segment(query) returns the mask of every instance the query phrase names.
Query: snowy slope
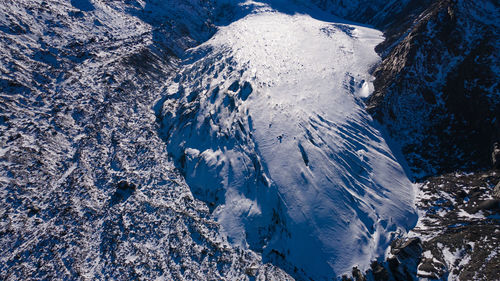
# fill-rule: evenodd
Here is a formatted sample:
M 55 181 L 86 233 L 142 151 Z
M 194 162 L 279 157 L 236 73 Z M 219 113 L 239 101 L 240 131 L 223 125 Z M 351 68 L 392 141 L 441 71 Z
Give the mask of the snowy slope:
M 320 21 L 300 13 L 280 12 L 279 5 L 270 6 L 249 1 L 240 7 L 245 13 L 241 19 L 221 28 L 209 41 L 194 49 L 186 59 L 184 70 L 171 82 L 165 96 L 156 106 L 168 148 L 195 196 L 208 204 L 233 244 L 263 252 L 264 257 L 294 272 L 295 276 L 307 276 L 321 280 L 349 272 L 353 266 L 367 267 L 372 259 L 383 254 L 394 234 L 412 228 L 416 218 L 412 206 L 413 197 L 411 184 L 382 137 L 376 125 L 364 109 L 363 100 L 372 90 L 369 68 L 380 61 L 373 48 L 383 40 L 381 33 L 369 28 L 344 24 L 333 18 L 334 22 Z

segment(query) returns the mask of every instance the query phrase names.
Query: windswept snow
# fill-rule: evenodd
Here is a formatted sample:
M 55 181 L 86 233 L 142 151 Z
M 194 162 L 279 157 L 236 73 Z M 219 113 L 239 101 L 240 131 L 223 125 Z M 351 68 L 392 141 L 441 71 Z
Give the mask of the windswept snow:
M 388 147 L 376 125 L 364 108 L 363 99 L 373 91 L 369 69 L 380 60 L 373 48 L 383 40 L 382 33 L 374 29 L 342 23 L 321 21 L 305 14 L 285 13 L 260 3 L 248 2 L 242 6 L 249 14 L 219 30 L 212 39 L 191 51 L 183 71 L 173 80 L 158 108 L 168 149 L 185 175 L 194 195 L 206 202 L 233 244 L 263 252 L 264 258 L 288 269 L 292 274 L 321 280 L 334 277 L 350 271 L 354 265 L 366 269 L 371 260 L 384 253 L 393 235 L 412 227 L 416 220 L 413 204 L 413 187 Z

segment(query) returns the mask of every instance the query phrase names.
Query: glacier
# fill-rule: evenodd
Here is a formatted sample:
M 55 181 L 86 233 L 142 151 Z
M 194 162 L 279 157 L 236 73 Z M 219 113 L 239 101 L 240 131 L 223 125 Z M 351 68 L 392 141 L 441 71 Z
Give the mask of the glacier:
M 221 225 L 225 234 L 233 245 L 261 252 L 264 260 L 279 265 L 297 278 L 328 279 L 351 271 L 352 267 L 367 269 L 374 258 L 383 257 L 392 239 L 412 228 L 417 218 L 414 208 L 413 186 L 385 140 L 379 126 L 365 110 L 364 100 L 373 90 L 371 69 L 381 60 L 373 48 L 383 40 L 382 33 L 369 27 L 354 24 L 297 4 L 267 3 L 249 1 L 235 5 L 235 21 L 219 25 L 216 33 L 209 41 L 187 51 L 180 73 L 168 82 L 167 89 L 154 108 L 161 126 L 160 133 L 166 142 L 168 152 L 185 178 L 194 196 L 207 203 L 213 216 Z

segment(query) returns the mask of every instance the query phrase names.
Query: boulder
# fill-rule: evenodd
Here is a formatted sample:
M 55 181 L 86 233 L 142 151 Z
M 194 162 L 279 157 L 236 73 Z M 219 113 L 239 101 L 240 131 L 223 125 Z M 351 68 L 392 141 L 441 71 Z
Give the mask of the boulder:
M 488 199 L 490 200 L 486 200 L 482 201 L 478 204 L 477 211 L 482 210 L 486 210 L 494 212 L 496 212 L 500 211 L 500 199 Z
M 494 168 L 499 169 L 500 169 L 500 144 L 497 142 L 495 142 L 493 148 L 492 157 L 492 161 Z
M 391 253 L 397 257 L 400 261 L 404 259 L 415 258 L 416 256 L 416 258 L 420 257 L 420 256 L 422 252 L 422 244 L 420 239 L 418 238 L 411 238 L 407 240 L 399 239 L 397 239 L 392 243 L 391 248 Z
M 500 199 L 500 182 L 498 182 L 498 183 L 495 187 L 493 191 L 493 197 L 494 197 L 498 199 Z

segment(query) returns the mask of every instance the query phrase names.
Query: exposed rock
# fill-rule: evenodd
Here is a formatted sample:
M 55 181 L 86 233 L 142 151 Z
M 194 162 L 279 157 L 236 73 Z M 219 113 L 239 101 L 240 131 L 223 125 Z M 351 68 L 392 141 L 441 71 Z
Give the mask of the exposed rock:
M 498 213 L 500 209 L 500 200 L 498 199 L 490 199 L 486 200 L 478 202 L 478 206 L 476 210 L 478 211 L 483 210 L 487 210 Z
M 352 271 L 352 275 L 355 281 L 367 281 L 366 277 L 364 276 L 360 270 L 356 267 L 354 267 Z
M 497 185 L 495 187 L 493 192 L 493 196 L 498 199 L 500 199 L 500 180 Z
M 494 168 L 499 169 L 500 169 L 500 144 L 497 142 L 495 142 L 493 147 L 492 158 L 492 163 Z
M 500 246 L 497 234 L 500 230 L 499 218 L 494 214 L 498 212 L 498 199 L 492 199 L 495 184 L 500 180 L 500 176 L 495 170 L 481 173 L 467 174 L 454 173 L 430 178 L 424 182 L 417 197 L 417 206 L 423 215 L 419 218 L 419 222 L 410 235 L 416 235 L 422 238 L 422 258 L 418 268 L 418 276 L 426 278 L 452 280 L 496 280 L 500 277 L 500 273 L 496 268 L 500 261 L 497 250 Z
M 422 244 L 420 238 L 397 238 L 391 245 L 391 251 L 390 249 L 391 256 L 388 257 L 385 265 L 390 275 L 393 279 L 397 281 L 402 280 L 415 280 L 417 273 L 417 266 L 420 262 L 422 250 Z
M 443 263 L 433 260 L 435 259 L 424 258 L 420 264 L 418 266 L 418 277 L 433 279 L 440 279 L 440 278 L 445 276 L 446 270 L 446 269 Z
M 248 276 L 255 277 L 257 275 L 259 268 L 258 266 L 254 265 L 249 267 L 248 266 L 245 270 L 245 272 Z
M 374 261 L 371 265 L 371 272 L 375 281 L 382 281 L 389 280 L 389 274 L 387 270 L 383 265 L 383 264 L 377 261 Z
M 398 257 L 398 259 L 402 260 L 418 256 L 420 256 L 420 255 L 422 251 L 422 247 L 420 238 L 411 238 L 407 240 L 401 239 L 396 239 L 391 245 L 391 253 L 397 257 Z
M 110 202 L 111 205 L 114 205 L 118 203 L 126 201 L 136 190 L 136 185 L 132 183 L 128 183 L 127 181 L 121 181 L 117 184 L 117 188 L 115 192 L 112 196 Z
M 364 274 L 370 280 L 390 280 L 403 281 L 427 279 L 438 280 L 498 280 L 500 276 L 497 266 L 500 262 L 500 256 L 498 255 L 499 241 L 497 233 L 500 232 L 500 223 L 498 219 L 498 206 L 499 200 L 490 198 L 499 184 L 493 189 L 494 184 L 500 179 L 500 175 L 493 171 L 469 174 L 454 173 L 430 178 L 422 184 L 421 190 L 417 196 L 417 206 L 422 215 L 416 227 L 408 234 L 408 238 L 399 238 L 392 242 L 390 255 L 384 263 L 374 262 L 371 269 Z
M 394 40 L 395 44 L 379 48 L 380 53 L 388 52 L 382 63 L 375 71 L 375 93 L 369 98 L 368 107 L 372 114 L 386 126 L 391 136 L 401 144 L 403 152 L 415 176 L 419 178 L 462 169 L 469 170 L 490 167 L 490 146 L 492 141 L 499 137 L 500 129 L 494 122 L 500 118 L 500 87 L 496 65 L 499 60 L 500 46 L 494 38 L 500 33 L 500 23 L 495 18 L 499 8 L 492 0 L 468 1 L 439 0 L 428 6 L 413 22 L 410 29 L 389 28 L 388 33 L 401 35 L 398 40 Z

